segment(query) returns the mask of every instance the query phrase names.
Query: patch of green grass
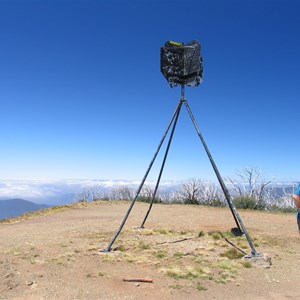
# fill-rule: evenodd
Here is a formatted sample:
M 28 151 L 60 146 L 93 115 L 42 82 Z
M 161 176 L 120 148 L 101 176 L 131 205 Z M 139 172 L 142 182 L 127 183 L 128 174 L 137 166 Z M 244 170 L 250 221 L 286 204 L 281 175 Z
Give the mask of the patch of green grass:
M 228 247 L 228 244 L 222 239 L 223 240 L 219 239 L 215 239 L 213 244 L 219 247 L 224 247 L 222 248 L 227 247 Z
M 14 249 L 10 252 L 15 256 L 21 256 L 19 255 L 23 254 L 22 250 L 18 249 Z
M 236 279 L 236 274 L 237 274 L 236 270 L 232 269 L 233 270 L 223 270 L 219 271 L 219 276 L 216 281 L 216 282 L 220 283 L 224 283 L 223 284 L 234 280 L 235 277 Z
M 126 261 L 131 263 L 136 261 L 137 259 L 137 257 L 130 254 L 127 254 L 127 252 L 124 256 L 124 258 Z
M 192 260 L 197 263 L 201 263 L 201 264 L 205 262 L 205 258 L 204 258 L 203 254 L 199 254 L 199 255 L 192 257 Z
M 180 252 L 175 252 L 173 255 L 174 257 L 179 258 L 183 257 L 184 255 L 184 253 Z
M 181 279 L 185 277 L 185 275 L 184 275 L 172 270 L 168 270 L 166 273 L 166 275 L 172 278 L 179 279 Z
M 176 232 L 173 230 L 168 230 L 164 228 L 158 228 L 154 229 L 154 232 L 161 234 L 166 234 L 164 235 L 173 234 Z
M 175 267 L 165 270 L 165 273 L 166 275 L 175 279 L 188 279 L 203 278 L 207 278 L 208 276 L 208 274 L 202 268 L 196 267 L 182 267 L 179 266 Z
M 155 232 L 162 234 L 166 234 L 169 232 L 167 230 L 162 228 L 157 228 L 159 229 L 155 229 Z
M 218 283 L 226 284 L 227 282 L 228 281 L 224 278 L 220 278 L 215 281 Z
M 233 268 L 232 262 L 229 260 L 224 260 L 220 261 L 217 265 L 219 267 L 223 269 L 229 270 Z
M 112 262 L 116 261 L 116 257 L 113 255 L 109 253 L 110 254 L 106 254 L 101 256 L 103 262 Z
M 205 236 L 205 232 L 201 230 L 198 234 L 198 237 L 202 237 Z
M 225 238 L 236 238 L 236 236 L 230 231 L 225 231 L 227 232 L 222 232 L 222 237 Z
M 173 285 L 170 285 L 169 288 L 176 289 L 180 289 L 183 287 L 181 285 L 177 284 Z
M 165 256 L 167 256 L 167 252 L 162 250 L 161 250 L 157 252 L 156 251 L 155 256 L 160 259 L 167 257 Z
M 61 261 L 56 261 L 56 264 L 59 265 L 63 265 L 63 262 Z
M 197 283 L 196 288 L 197 290 L 201 291 L 205 291 L 208 289 L 201 284 L 202 283 Z
M 140 241 L 138 245 L 138 248 L 143 250 L 147 250 L 150 249 L 150 244 L 147 244 L 142 241 Z
M 221 235 L 220 232 L 217 232 L 213 231 L 208 233 L 210 237 L 211 236 L 214 240 L 218 240 L 221 239 Z
M 252 266 L 251 262 L 246 260 L 242 262 L 243 267 L 247 268 L 251 268 Z
M 232 260 L 235 259 L 239 259 L 243 257 L 245 255 L 239 251 L 238 250 L 234 248 L 231 248 L 220 254 L 221 257 L 226 257 Z
M 238 243 L 237 243 L 240 248 L 244 249 L 248 249 L 249 248 L 249 244 L 244 240 L 245 241 L 238 241 Z
M 33 264 L 41 263 L 43 261 L 39 259 L 39 255 L 33 255 L 35 256 L 30 257 L 30 263 Z

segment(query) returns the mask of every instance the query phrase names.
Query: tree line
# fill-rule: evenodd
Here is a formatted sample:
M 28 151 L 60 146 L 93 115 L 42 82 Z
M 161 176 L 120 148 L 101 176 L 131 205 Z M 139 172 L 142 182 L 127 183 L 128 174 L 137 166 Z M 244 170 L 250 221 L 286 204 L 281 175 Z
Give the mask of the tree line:
M 279 186 L 270 180 L 264 179 L 261 171 L 255 168 L 245 168 L 237 173 L 237 178 L 225 178 L 226 185 L 230 193 L 231 198 L 236 208 L 266 210 L 277 210 L 289 212 L 295 211 L 294 205 L 292 199 L 292 193 L 297 183 L 292 183 L 286 186 Z M 142 189 L 136 201 L 149 202 L 154 201 L 154 203 L 207 205 L 221 207 L 227 206 L 227 202 L 219 185 L 215 183 L 209 182 L 194 178 L 184 181 L 179 187 L 170 190 L 159 189 L 153 200 L 154 188 L 145 185 Z M 76 201 L 83 202 L 105 200 L 132 200 L 136 194 L 135 187 L 125 185 L 123 186 L 115 187 L 109 190 L 105 190 L 99 186 L 86 187 L 76 195 Z

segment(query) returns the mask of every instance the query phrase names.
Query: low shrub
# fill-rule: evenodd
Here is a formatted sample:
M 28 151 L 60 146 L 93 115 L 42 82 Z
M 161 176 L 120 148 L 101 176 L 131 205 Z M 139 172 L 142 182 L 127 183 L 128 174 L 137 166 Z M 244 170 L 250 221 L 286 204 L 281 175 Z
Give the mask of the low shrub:
M 233 204 L 234 204 L 236 208 L 241 209 L 257 209 L 257 202 L 255 198 L 253 197 L 248 196 L 244 196 L 242 197 L 238 197 L 233 200 Z

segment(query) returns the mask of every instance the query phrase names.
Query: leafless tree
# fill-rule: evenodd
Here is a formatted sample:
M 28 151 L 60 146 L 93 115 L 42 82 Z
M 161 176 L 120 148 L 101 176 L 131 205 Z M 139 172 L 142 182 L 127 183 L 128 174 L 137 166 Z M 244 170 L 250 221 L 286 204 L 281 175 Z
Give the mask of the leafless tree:
M 237 179 L 227 178 L 227 179 L 232 185 L 232 189 L 235 195 L 235 198 L 242 198 L 251 200 L 256 201 L 256 205 L 261 208 L 265 205 L 264 200 L 266 188 L 272 181 L 267 181 L 262 177 L 262 172 L 252 166 L 251 168 L 245 168 L 237 173 L 238 181 Z
M 171 193 L 169 198 L 169 202 L 172 203 L 183 204 L 184 202 L 184 196 L 182 191 L 182 187 L 181 190 L 176 190 Z
M 202 185 L 201 181 L 198 179 L 193 178 L 183 183 L 182 186 L 181 196 L 185 204 L 199 204 L 199 198 Z
M 143 197 L 151 199 L 153 197 L 154 191 L 152 188 L 146 185 L 142 188 L 142 189 L 140 193 L 140 196 Z
M 167 203 L 172 203 L 173 198 L 174 194 L 174 193 L 171 192 L 164 189 L 162 189 L 158 191 L 158 195 L 156 196 L 162 201 L 160 202 Z
M 282 185 L 276 186 L 278 185 L 272 185 L 271 187 L 267 188 L 264 194 L 265 199 L 268 209 L 275 210 L 273 209 L 288 210 L 292 210 L 296 207 L 294 207 L 294 203 L 292 198 L 293 190 L 295 185 L 296 184 L 292 183 L 291 184 L 287 184 L 283 186 Z
M 94 186 L 92 186 L 88 188 L 89 190 L 91 201 L 97 201 L 103 199 L 103 192 L 101 187 L 96 185 Z
M 200 201 L 200 203 L 205 205 L 220 206 L 225 206 L 224 196 L 223 196 L 219 187 L 215 184 L 210 182 L 205 182 L 207 183 L 202 183 L 202 184 L 199 195 Z
M 257 199 L 261 198 L 266 187 L 268 185 L 272 182 L 270 181 L 266 181 L 262 176 L 262 172 L 257 169 L 252 167 L 253 168 L 244 168 L 241 172 L 240 170 L 237 174 L 239 181 L 235 180 L 231 178 L 227 178 L 232 185 L 234 190 L 237 195 L 241 197 L 245 196 L 257 198 Z
M 90 201 L 91 197 L 91 194 L 90 189 L 86 188 L 84 188 L 81 192 L 77 193 L 76 198 L 75 198 L 77 202 L 86 202 Z
M 95 201 L 102 200 L 108 200 L 109 198 L 108 194 L 103 190 L 101 186 L 96 185 L 94 186 L 88 186 L 84 188 L 83 189 L 81 192 L 77 193 L 76 197 L 76 201 L 81 202 Z
M 127 187 L 129 186 L 124 185 L 116 188 L 112 190 L 112 198 L 115 200 L 128 200 L 132 199 L 134 191 L 133 188 Z

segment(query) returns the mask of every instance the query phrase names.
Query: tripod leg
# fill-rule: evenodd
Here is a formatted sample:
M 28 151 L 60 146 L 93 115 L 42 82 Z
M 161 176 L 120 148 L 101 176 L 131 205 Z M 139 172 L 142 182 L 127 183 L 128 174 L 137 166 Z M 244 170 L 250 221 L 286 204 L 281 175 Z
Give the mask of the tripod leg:
M 175 111 L 162 138 L 154 155 L 144 176 L 142 182 L 141 182 L 134 199 L 132 200 L 131 204 L 126 213 L 117 231 L 108 245 L 108 247 L 100 251 L 104 252 L 109 252 L 113 249 L 111 247 L 119 235 L 126 222 L 129 215 L 136 201 L 145 182 L 149 173 L 158 154 L 167 134 L 174 120 L 179 113 L 182 104 L 181 100 L 177 106 Z
M 208 157 L 214 170 L 221 187 L 229 206 L 236 223 L 237 226 L 241 233 L 244 233 L 247 239 L 249 245 L 252 251 L 251 250 L 252 255 L 257 255 L 257 253 L 250 237 L 237 211 L 231 200 L 231 199 L 230 195 L 220 174 L 217 167 L 207 146 L 201 133 L 193 115 L 189 106 L 186 100 L 184 101 L 185 105 L 192 121 L 199 137 L 204 147 Z
M 150 205 L 143 221 L 140 227 L 143 228 L 145 223 L 152 208 L 155 198 L 160 181 L 163 171 L 168 154 L 169 150 L 172 140 L 176 126 L 177 122 L 179 116 L 182 103 L 182 101 L 180 101 L 180 104 L 177 115 L 176 115 L 172 130 L 170 135 L 167 147 L 165 153 L 164 157 L 159 174 L 155 188 L 151 201 Z

